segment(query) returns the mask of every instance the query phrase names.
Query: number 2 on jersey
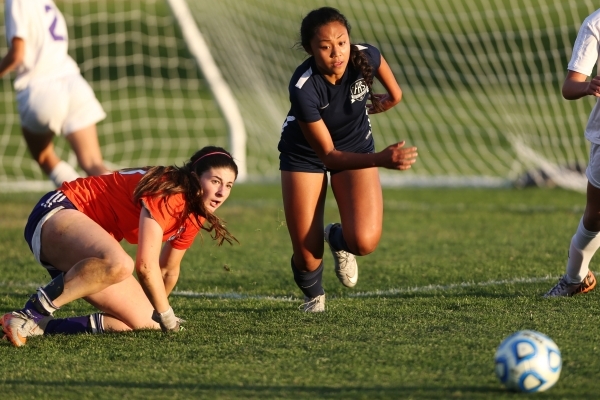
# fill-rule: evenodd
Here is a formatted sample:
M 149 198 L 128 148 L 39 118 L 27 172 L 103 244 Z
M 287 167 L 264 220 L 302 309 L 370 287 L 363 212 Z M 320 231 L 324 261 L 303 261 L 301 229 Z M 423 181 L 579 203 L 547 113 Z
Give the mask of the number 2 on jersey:
M 46 5 L 45 8 L 45 12 L 54 11 L 54 18 L 49 28 L 49 31 L 54 41 L 61 41 L 65 40 L 64 36 L 62 36 L 55 32 L 58 21 L 58 16 L 56 15 L 56 11 L 50 5 Z

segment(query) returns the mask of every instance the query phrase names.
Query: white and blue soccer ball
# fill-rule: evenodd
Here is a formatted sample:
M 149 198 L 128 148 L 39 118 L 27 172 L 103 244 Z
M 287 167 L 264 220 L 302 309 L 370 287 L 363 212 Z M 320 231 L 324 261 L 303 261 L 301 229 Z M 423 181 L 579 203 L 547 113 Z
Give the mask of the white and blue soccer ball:
M 560 350 L 554 341 L 544 334 L 531 330 L 524 330 L 512 334 L 502 341 L 495 354 L 495 370 L 498 378 L 510 390 L 530 393 L 535 392 L 541 392 L 549 389 L 558 381 L 562 366 L 562 360 Z

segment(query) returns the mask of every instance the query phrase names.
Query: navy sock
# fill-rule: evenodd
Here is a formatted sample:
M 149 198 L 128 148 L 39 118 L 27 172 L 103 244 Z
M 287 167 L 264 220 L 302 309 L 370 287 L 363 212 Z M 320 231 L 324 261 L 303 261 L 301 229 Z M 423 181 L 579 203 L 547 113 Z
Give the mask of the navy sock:
M 292 256 L 291 266 L 294 276 L 294 280 L 306 297 L 313 298 L 324 294 L 324 290 L 322 284 L 323 261 L 315 271 L 306 272 L 300 271 L 295 267 Z
M 334 224 L 331 228 L 329 235 L 329 243 L 334 250 L 337 251 L 343 250 L 347 252 L 352 253 L 349 248 L 343 236 L 342 227 L 338 224 Z

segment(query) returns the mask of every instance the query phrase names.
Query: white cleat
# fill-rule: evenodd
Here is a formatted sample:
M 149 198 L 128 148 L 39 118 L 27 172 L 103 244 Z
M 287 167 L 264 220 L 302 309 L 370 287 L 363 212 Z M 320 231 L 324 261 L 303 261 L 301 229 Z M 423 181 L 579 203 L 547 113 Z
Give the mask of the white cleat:
M 342 226 L 337 223 L 333 223 L 326 226 L 324 230 L 324 236 L 325 240 L 328 244 L 334 259 L 335 271 L 338 278 L 343 285 L 347 287 L 354 287 L 358 280 L 358 268 L 356 259 L 354 255 L 344 250 L 336 251 L 331 245 L 329 241 L 329 237 L 331 229 L 334 225 Z
M 313 298 L 306 297 L 304 298 L 305 302 L 301 307 L 303 307 L 304 312 L 325 312 L 325 294 L 323 294 Z
M 5 314 L 1 319 L 2 329 L 5 335 L 3 338 L 7 339 L 16 347 L 20 347 L 26 345 L 27 337 L 36 336 L 44 335 L 44 330 L 47 324 L 53 317 L 45 317 L 36 322 L 34 317 L 30 314 L 28 310 L 22 310 Z

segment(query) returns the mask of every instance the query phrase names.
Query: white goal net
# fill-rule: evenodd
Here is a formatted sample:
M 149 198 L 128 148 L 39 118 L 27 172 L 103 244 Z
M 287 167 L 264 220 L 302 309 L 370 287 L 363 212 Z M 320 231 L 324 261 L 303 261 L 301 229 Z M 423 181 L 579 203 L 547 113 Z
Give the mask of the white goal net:
M 371 117 L 377 149 L 403 139 L 419 148 L 419 160 L 410 172 L 381 171 L 384 183 L 402 185 L 460 185 L 497 186 L 530 180 L 580 190 L 585 187 L 585 178 L 580 172 L 587 161 L 588 146 L 582 133 L 594 100 L 589 98 L 568 102 L 559 94 L 575 37 L 583 19 L 598 6 L 593 1 L 535 0 L 333 0 L 326 3 L 341 10 L 352 23 L 352 42 L 368 42 L 378 47 L 394 71 L 405 95 L 402 102 L 391 111 Z M 179 162 L 189 155 L 191 149 L 210 143 L 229 147 L 227 127 L 205 81 L 166 3 L 162 1 L 57 1 L 71 27 L 71 51 L 110 116 L 98 126 L 105 158 L 115 165 L 124 166 Z M 187 0 L 191 13 L 222 75 L 233 92 L 245 124 L 248 180 L 253 181 L 275 181 L 278 177 L 277 141 L 289 106 L 287 87 L 291 74 L 307 55 L 293 47 L 298 40 L 301 18 L 309 11 L 325 4 L 312 0 Z M 29 158 L 20 135 L 10 80 L 4 78 L 1 105 L 4 122 L 0 130 L 0 182 L 38 180 L 44 178 Z
M 64 15 L 69 28 L 69 52 L 77 62 L 83 75 L 92 86 L 108 117 L 97 125 L 103 154 L 109 166 L 114 168 L 152 165 L 181 164 L 198 149 L 209 144 L 229 147 L 226 125 L 213 99 L 208 86 L 190 53 L 166 2 L 162 0 L 152 1 L 129 0 L 125 1 L 106 1 L 75 0 L 55 2 Z M 1 79 L 0 114 L 0 189 L 24 189 L 51 188 L 50 184 L 30 156 L 21 135 L 11 76 Z M 54 142 L 61 157 L 76 166 L 74 155 L 64 139 L 58 137 Z M 6 55 L 5 29 L 3 25 L 0 34 L 0 51 Z

